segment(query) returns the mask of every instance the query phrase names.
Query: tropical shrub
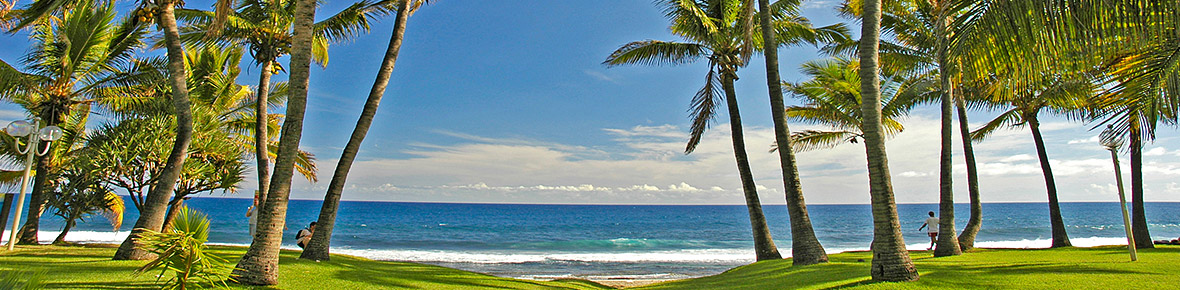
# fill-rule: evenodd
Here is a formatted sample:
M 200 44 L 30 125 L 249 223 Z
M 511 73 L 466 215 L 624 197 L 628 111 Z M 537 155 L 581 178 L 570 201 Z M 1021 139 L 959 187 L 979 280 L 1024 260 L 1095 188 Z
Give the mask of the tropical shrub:
M 160 277 L 164 277 L 169 271 L 175 275 L 163 284 L 160 289 L 179 289 L 202 288 L 206 286 L 227 286 L 226 281 L 233 280 L 230 274 L 231 268 L 226 260 L 205 251 L 209 230 L 209 220 L 205 214 L 182 206 L 176 218 L 169 227 L 160 232 L 144 229 L 136 229 L 142 231 L 135 245 L 140 248 L 158 256 L 135 272 L 140 273 L 155 270 L 161 270 Z

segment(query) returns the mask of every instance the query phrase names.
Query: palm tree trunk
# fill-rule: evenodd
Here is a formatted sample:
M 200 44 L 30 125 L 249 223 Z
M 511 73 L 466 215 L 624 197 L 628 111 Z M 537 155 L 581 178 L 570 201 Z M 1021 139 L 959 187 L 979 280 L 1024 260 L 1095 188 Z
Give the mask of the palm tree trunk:
M 11 210 L 13 206 L 14 198 L 15 194 L 11 193 L 0 193 L 3 197 L 3 205 L 0 209 L 0 233 L 3 233 L 7 228 L 9 215 Z M 4 240 L 7 240 L 7 237 L 4 237 Z
M 1060 210 L 1056 188 L 1046 149 L 1039 127 L 1039 122 L 1034 115 L 1025 117 L 1033 134 L 1038 156 L 1045 179 L 1049 202 L 1051 229 L 1052 227 L 1052 241 L 1051 248 L 1064 247 L 1072 246 L 1067 235 Z
M 290 65 L 290 95 L 288 99 L 285 121 L 282 128 L 278 152 L 266 201 L 259 211 L 257 230 L 252 242 L 246 253 L 239 261 L 233 272 L 239 283 L 251 285 L 274 285 L 278 283 L 277 265 L 285 222 L 291 183 L 294 172 L 295 159 L 297 158 L 307 100 L 312 41 L 312 27 L 315 17 L 315 0 L 298 0 L 295 9 Z
M 1154 248 L 1145 215 L 1142 165 L 1142 138 L 1138 122 L 1132 124 L 1130 132 L 1131 184 L 1132 214 L 1132 228 L 1136 249 Z
M 36 157 L 35 174 L 30 196 L 29 210 L 26 214 L 26 220 L 20 230 L 18 244 L 39 244 L 38 237 L 40 217 L 44 212 L 49 193 L 45 191 L 52 190 L 48 180 L 54 156 L 51 149 L 47 155 Z M 61 116 L 63 116 L 66 110 L 51 105 L 42 110 L 39 116 L 46 126 L 56 126 L 60 124 Z M 43 147 L 51 146 L 52 142 L 41 142 L 37 147 L 32 149 L 40 152 Z M 37 134 L 35 130 L 33 134 Z
M 962 97 L 956 99 L 956 105 L 958 114 L 959 124 L 967 172 L 968 187 L 970 200 L 970 217 L 965 227 L 958 237 L 959 244 L 962 251 L 967 251 L 973 249 L 976 236 L 981 226 L 982 216 L 982 209 L 979 192 L 977 169 L 974 155 L 972 142 L 970 136 L 969 124 L 965 104 Z
M 401 0 L 399 5 L 390 42 L 377 77 L 352 134 L 340 158 L 325 196 L 316 226 L 316 230 L 299 258 L 321 260 L 330 260 L 330 241 L 342 193 L 347 177 L 360 146 L 366 136 L 384 94 L 397 59 L 404 36 L 406 22 L 410 14 L 410 0 Z
M 114 255 L 114 260 L 144 260 L 154 258 L 152 253 L 135 248 L 135 241 L 138 237 L 138 229 L 149 229 L 158 231 L 162 229 L 168 202 L 182 169 L 193 132 L 191 106 L 187 84 L 187 73 L 185 69 L 183 46 L 179 38 L 175 16 L 174 14 L 174 1 L 161 1 L 160 6 L 162 10 L 158 18 L 159 27 L 164 31 L 170 83 L 173 91 L 171 100 L 175 111 L 177 124 L 175 140 L 165 166 L 156 182 L 148 193 L 143 208 L 131 234 L 126 238 Z
M 270 83 L 270 79 L 272 75 L 273 65 L 274 60 L 269 56 L 263 56 L 264 61 L 261 69 L 255 107 L 255 152 L 257 164 L 257 168 L 258 190 L 254 197 L 256 201 L 260 201 L 265 200 L 269 187 L 270 178 L 269 147 L 269 136 L 268 129 L 269 121 L 268 110 Z
M 881 9 L 881 0 L 865 0 L 863 4 L 864 17 L 862 21 L 862 34 L 859 46 L 862 105 L 863 127 L 870 184 L 870 191 L 874 224 L 874 239 L 871 246 L 873 253 L 871 264 L 871 276 L 874 281 L 916 281 L 919 276 L 906 249 L 900 228 L 890 177 L 881 121 L 881 104 L 879 70 L 879 52 Z
M 46 197 L 47 181 L 49 169 L 49 165 L 53 154 L 48 154 L 45 156 L 40 156 L 36 157 L 35 174 L 32 189 L 29 197 L 30 201 L 25 223 L 21 227 L 19 234 L 18 244 L 24 244 L 33 245 L 38 244 L 39 219 L 45 209 L 47 200 Z M 46 142 L 42 142 L 38 147 L 52 145 Z M 39 152 L 41 148 L 32 148 Z
M 171 228 L 172 221 L 177 217 L 179 213 L 179 209 L 183 204 L 183 196 L 179 194 L 171 200 L 168 207 L 165 217 L 162 229 L 166 232 L 168 228 Z
M 752 228 L 756 257 L 758 261 L 782 258 L 773 241 L 761 205 L 746 152 L 740 114 L 733 83 L 734 82 L 733 71 L 729 70 L 722 70 L 722 83 L 726 98 L 730 122 L 733 147 Z
M 65 238 L 70 230 L 76 225 L 77 216 L 72 216 L 66 220 L 66 223 L 59 235 L 54 239 L 53 244 L 65 244 Z
M 953 154 L 952 129 L 953 123 L 952 100 L 954 100 L 954 88 L 951 82 L 952 65 L 949 60 L 948 51 L 950 43 L 947 25 L 950 20 L 947 14 L 947 7 L 940 7 L 937 28 L 939 47 L 937 53 L 941 86 L 943 92 L 940 96 L 940 162 L 939 215 L 939 232 L 936 246 L 933 256 L 938 257 L 946 256 L 961 255 L 961 249 L 955 236 L 953 180 Z
M 774 36 L 776 32 L 772 28 L 770 10 L 768 0 L 758 0 L 760 19 L 760 25 L 763 39 L 768 89 L 774 125 L 776 144 L 780 150 L 778 150 L 784 185 L 786 204 L 788 210 L 792 241 L 792 259 L 793 265 L 800 266 L 827 262 L 828 258 L 822 245 L 818 240 L 814 232 L 805 203 L 788 124 L 786 118 L 779 67 L 776 38 L 766 36 Z

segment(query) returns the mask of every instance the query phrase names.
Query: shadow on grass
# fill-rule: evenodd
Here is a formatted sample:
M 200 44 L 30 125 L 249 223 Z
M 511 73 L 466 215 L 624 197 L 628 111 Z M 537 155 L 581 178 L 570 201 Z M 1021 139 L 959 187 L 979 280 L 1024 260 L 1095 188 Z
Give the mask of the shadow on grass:
M 61 283 L 46 283 L 44 286 L 48 289 L 160 289 L 160 284 L 153 282 L 115 282 L 103 281 L 105 282 Z
M 483 274 L 478 274 L 442 267 L 418 264 L 394 262 L 383 262 L 362 267 L 346 264 L 337 264 L 338 271 L 332 276 L 337 279 L 361 283 L 374 287 L 382 287 L 408 289 L 428 289 L 449 288 L 458 289 L 481 288 L 508 288 L 512 289 L 533 288 L 562 289 L 579 289 L 574 287 L 563 287 L 539 281 L 517 280 L 511 280 Z

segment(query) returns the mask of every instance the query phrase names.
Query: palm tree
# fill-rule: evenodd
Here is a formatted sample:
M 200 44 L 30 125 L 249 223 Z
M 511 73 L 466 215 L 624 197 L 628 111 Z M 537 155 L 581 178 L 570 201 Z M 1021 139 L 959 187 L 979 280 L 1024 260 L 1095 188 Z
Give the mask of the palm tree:
M 1097 49 L 1108 56 L 1104 80 L 1110 83 L 1106 90 L 1094 98 L 1095 113 L 1093 119 L 1100 120 L 1099 125 L 1108 124 L 1114 134 L 1125 136 L 1129 139 L 1131 168 L 1132 226 L 1136 248 L 1153 248 L 1144 206 L 1143 161 L 1142 143 L 1154 140 L 1156 129 L 1160 123 L 1176 125 L 1180 108 L 1180 35 L 1174 34 L 1180 21 L 1173 16 L 1180 15 L 1180 3 L 1165 1 L 1157 3 L 1127 1 L 1117 3 L 1115 7 L 1097 7 L 1110 9 L 1115 17 L 1112 21 L 1094 21 L 1086 26 L 1094 30 L 1114 34 L 1099 34 L 1122 42 L 1103 41 L 1112 44 Z M 1105 15 L 1096 8 L 1079 12 L 1088 16 Z M 1136 44 L 1129 48 L 1117 43 L 1131 43 Z
M 1045 181 L 1048 195 L 1052 238 L 1051 247 L 1066 247 L 1071 246 L 1061 214 L 1055 182 L 1040 129 L 1038 115 L 1043 111 L 1061 114 L 1076 114 L 1085 106 L 1084 101 L 1096 91 L 1089 77 L 1073 75 L 1060 75 L 1055 79 L 1046 79 L 1046 85 L 1020 86 L 1014 83 L 1024 83 L 1020 81 L 1013 81 L 1014 85 L 1008 85 L 1005 90 L 997 90 L 991 94 L 990 101 L 997 106 L 1006 106 L 1010 108 L 980 128 L 971 133 L 973 140 L 981 140 L 998 129 L 1004 127 L 1016 128 L 1027 125 L 1031 130 Z
M 863 119 L 861 110 L 861 92 L 855 87 L 860 83 L 859 62 L 836 58 L 834 59 L 814 60 L 803 64 L 801 71 L 812 79 L 798 84 L 785 84 L 791 94 L 804 100 L 804 105 L 787 107 L 785 111 L 787 118 L 807 124 L 827 125 L 835 131 L 806 130 L 792 133 L 795 149 L 800 152 L 817 149 L 830 148 L 847 143 L 856 143 L 864 138 Z M 891 80 L 886 76 L 886 81 L 882 86 L 888 98 L 882 98 L 882 125 L 885 137 L 889 138 L 905 130 L 899 120 L 907 115 L 909 110 L 922 103 L 931 101 L 931 97 L 937 97 L 935 81 L 932 77 L 910 80 L 904 83 Z
M 376 79 L 352 134 L 341 155 L 325 196 L 317 223 L 317 228 L 299 258 L 317 260 L 329 260 L 331 235 L 333 230 L 340 200 L 347 176 L 361 144 L 366 136 L 385 91 L 397 59 L 404 36 L 406 23 L 408 19 L 426 0 L 402 0 L 397 3 L 397 13 L 391 38 L 384 59 L 377 75 Z
M 24 60 L 25 71 L 18 70 L 4 61 L 0 61 L 0 100 L 17 103 L 42 120 L 43 124 L 56 126 L 61 125 L 67 116 L 88 113 L 92 105 L 102 105 L 134 99 L 139 96 L 118 89 L 122 84 L 138 82 L 147 75 L 136 66 L 128 61 L 133 51 L 142 44 L 143 31 L 138 27 L 127 23 L 118 24 L 115 20 L 116 14 L 112 4 L 95 5 L 88 2 L 83 2 L 79 5 L 96 6 L 91 9 L 77 9 L 64 12 L 56 24 L 44 23 L 34 26 L 30 36 L 36 43 Z M 39 158 L 36 162 L 36 175 L 30 197 L 30 208 L 26 222 L 21 230 L 21 243 L 37 244 L 37 231 L 50 185 L 51 174 L 61 170 L 54 167 L 56 152 Z
M 282 236 L 295 161 L 301 136 L 308 90 L 310 65 L 314 38 L 315 0 L 299 0 L 296 4 L 293 22 L 294 24 L 290 63 L 290 93 L 287 105 L 286 120 L 283 125 L 274 170 L 265 203 L 261 206 L 258 218 L 257 233 L 246 253 L 238 262 L 233 272 L 239 283 L 255 285 L 273 285 L 278 283 L 277 263 Z
M 864 139 L 868 164 L 872 208 L 874 224 L 874 239 L 872 243 L 873 258 L 871 262 L 871 276 L 874 281 L 914 281 L 920 278 L 909 256 L 901 233 L 884 144 L 885 134 L 882 125 L 882 115 L 879 70 L 879 49 L 882 17 L 881 0 L 864 0 L 861 9 L 863 13 L 861 35 L 859 43 L 861 91 L 862 100 L 861 105 Z
M 217 11 L 207 11 L 184 9 L 177 12 L 178 16 L 191 25 L 182 28 L 181 39 L 188 43 L 208 45 L 215 44 L 226 46 L 243 45 L 249 47 L 254 63 L 261 68 L 257 87 L 254 111 L 256 126 L 253 130 L 255 144 L 269 144 L 271 139 L 267 105 L 271 103 L 271 76 L 282 69 L 277 59 L 288 54 L 291 44 L 291 30 L 296 1 L 284 0 L 277 1 L 247 0 L 242 2 L 235 12 L 227 16 L 228 21 L 221 25 L 217 22 Z M 329 60 L 328 51 L 330 44 L 347 40 L 369 30 L 369 23 L 373 17 L 388 14 L 388 1 L 374 2 L 359 2 L 328 18 L 315 23 L 312 56 L 314 60 L 322 66 L 326 66 Z M 270 156 L 274 154 L 265 146 L 257 146 L 253 152 L 257 162 L 258 189 L 255 200 L 264 200 L 268 191 L 270 176 Z M 212 33 L 217 33 L 218 37 L 207 37 Z
M 192 136 L 192 116 L 183 61 L 183 50 L 175 17 L 175 8 L 184 2 L 177 0 L 142 0 L 138 4 L 131 22 L 128 26 L 134 27 L 155 21 L 164 34 L 164 45 L 167 50 L 168 70 L 168 79 L 172 88 L 172 103 L 177 119 L 176 138 L 161 177 L 148 193 L 145 207 L 136 222 L 135 229 L 161 230 L 167 202 L 179 177 Z M 23 9 L 18 21 L 8 32 L 16 31 L 34 23 L 71 10 L 90 9 L 93 4 L 87 0 L 37 0 Z M 115 253 L 114 260 L 143 260 L 152 258 L 152 254 L 134 247 L 134 241 L 138 236 L 138 232 L 133 231 Z M 228 9 L 228 1 L 220 0 L 213 5 L 221 11 Z M 219 22 L 224 20 L 223 16 L 218 18 Z M 103 1 L 108 4 L 114 1 Z
M 785 108 L 783 100 L 777 48 L 779 44 L 776 37 L 762 37 L 767 75 L 767 81 L 776 138 L 776 146 L 787 149 L 779 152 L 781 170 L 783 175 L 784 187 L 792 238 L 792 261 L 794 265 L 806 265 L 827 262 L 828 258 L 824 249 L 816 237 L 806 208 L 794 152 L 789 128 L 784 112 Z M 773 29 L 771 7 L 768 0 L 758 0 L 758 17 L 761 35 L 778 35 Z M 789 7 L 797 13 L 800 1 L 778 1 L 777 5 Z M 806 29 L 800 31 L 809 36 L 814 35 L 814 30 Z M 844 34 L 842 25 L 829 29 L 840 30 Z
M 663 3 L 666 14 L 670 19 L 672 32 L 684 38 L 687 42 L 673 42 L 650 40 L 631 42 L 621 47 L 610 55 L 604 63 L 609 66 L 628 64 L 661 65 L 666 64 L 685 64 L 704 58 L 709 60 L 710 70 L 706 76 L 706 84 L 693 98 L 691 115 L 693 119 L 690 139 L 686 147 L 686 155 L 696 148 L 714 116 L 720 101 L 720 94 L 724 94 L 730 120 L 732 142 L 753 231 L 757 260 L 776 259 L 782 258 L 773 242 L 763 214 L 745 149 L 741 119 L 733 83 L 737 78 L 737 70 L 746 65 L 749 57 L 760 45 L 753 40 L 761 36 L 761 32 L 748 38 L 749 31 L 756 31 L 752 3 L 710 0 L 706 1 L 668 1 Z M 790 5 L 777 5 L 783 2 L 778 2 L 770 9 L 773 15 L 783 15 L 775 19 L 776 37 L 780 44 L 794 44 L 805 40 L 797 34 L 781 30 L 802 27 L 810 29 L 810 25 L 798 17 L 791 17 Z M 832 28 L 814 34 L 838 35 L 839 30 Z

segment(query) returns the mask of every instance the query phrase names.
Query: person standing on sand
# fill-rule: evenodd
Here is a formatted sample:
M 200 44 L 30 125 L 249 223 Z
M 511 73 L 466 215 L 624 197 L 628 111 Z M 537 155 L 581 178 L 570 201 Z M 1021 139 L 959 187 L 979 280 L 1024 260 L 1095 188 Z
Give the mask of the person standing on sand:
M 927 228 L 927 232 L 929 237 L 930 237 L 931 243 L 927 250 L 932 250 L 935 245 L 937 240 L 938 232 L 939 218 L 935 217 L 935 213 L 932 211 L 928 212 L 929 217 L 927 218 L 925 222 L 918 230 L 920 231 L 924 228 Z
M 256 211 L 257 213 L 258 200 L 254 199 L 252 206 L 250 206 L 246 215 L 247 219 L 248 217 L 249 231 L 250 236 L 252 239 L 255 235 L 257 226 L 257 216 Z

